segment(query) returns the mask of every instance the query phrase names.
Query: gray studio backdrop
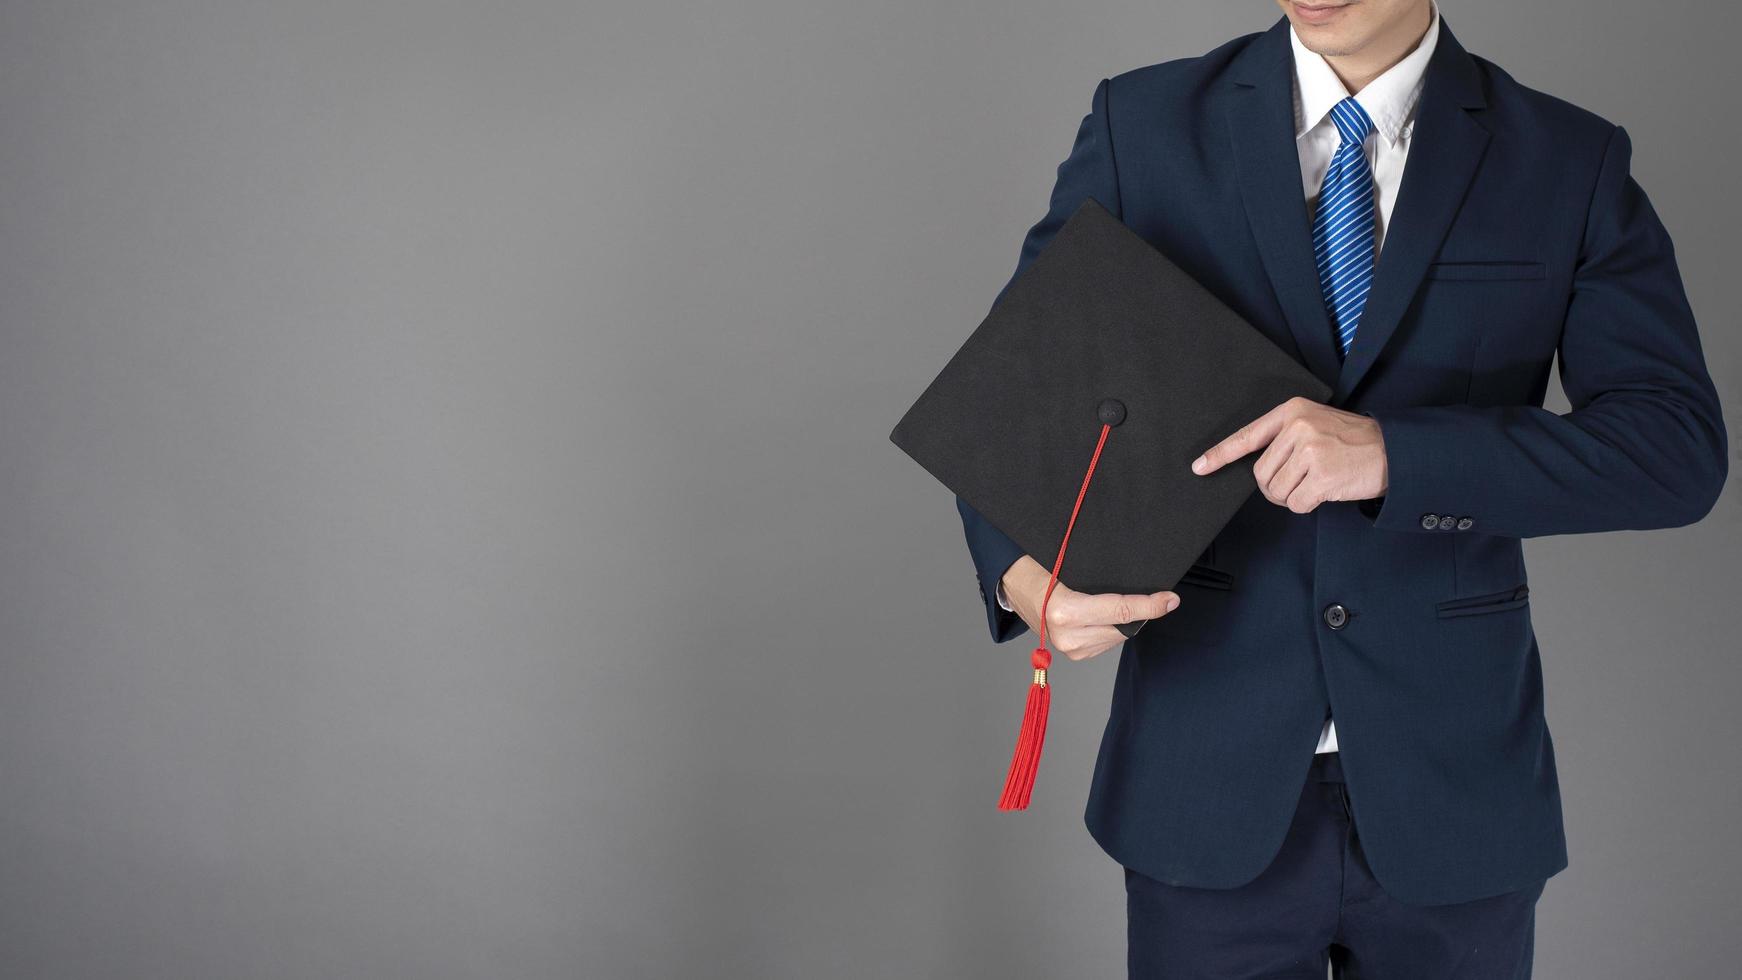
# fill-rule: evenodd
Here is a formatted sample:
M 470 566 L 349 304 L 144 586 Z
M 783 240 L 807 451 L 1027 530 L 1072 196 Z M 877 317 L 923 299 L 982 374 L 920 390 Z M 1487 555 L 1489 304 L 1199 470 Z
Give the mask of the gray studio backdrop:
M 1123 881 L 1080 824 L 1114 658 L 1065 667 L 1037 805 L 1023 816 L 993 810 L 1026 687 L 1027 642 L 990 644 L 951 497 L 885 440 L 890 427 L 991 304 L 1101 76 L 1210 48 L 1279 16 L 1270 0 L 668 3 L 6 0 L 0 4 L 0 978 L 704 978 L 1117 977 L 1123 968 Z M 1540 977 L 1724 977 L 1742 954 L 1736 564 L 1742 529 L 1734 490 L 1702 525 L 1682 530 L 1532 541 L 1527 547 L 1573 857 L 1540 906 Z M 1637 173 L 1672 231 L 1733 431 L 1742 431 L 1738 322 L 1734 12 L 1727 3 L 1443 2 L 1448 22 L 1473 52 L 1630 127 Z

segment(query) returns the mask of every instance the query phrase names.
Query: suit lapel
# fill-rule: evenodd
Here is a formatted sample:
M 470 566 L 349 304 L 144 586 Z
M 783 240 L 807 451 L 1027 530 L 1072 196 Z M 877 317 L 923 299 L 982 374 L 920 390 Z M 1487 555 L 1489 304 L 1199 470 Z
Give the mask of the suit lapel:
M 1392 338 L 1459 209 L 1489 139 L 1489 133 L 1466 109 L 1485 105 L 1475 63 L 1450 33 L 1442 17 L 1435 49 L 1426 68 L 1410 149 L 1398 194 L 1374 272 L 1373 284 L 1348 354 L 1335 381 L 1334 404 L 1346 400 Z
M 1230 66 L 1235 85 L 1227 112 L 1238 180 L 1246 215 L 1267 273 L 1305 365 L 1328 386 L 1336 383 L 1339 367 L 1332 328 L 1318 281 L 1307 211 L 1302 194 L 1299 158 L 1294 137 L 1292 55 L 1287 17 L 1283 17 L 1267 32 L 1254 40 Z
M 1442 14 L 1437 43 L 1425 72 L 1407 166 L 1375 270 L 1373 284 L 1348 356 L 1339 363 L 1335 335 L 1319 283 L 1294 134 L 1293 58 L 1286 16 L 1245 48 L 1229 67 L 1235 87 L 1226 110 L 1243 203 L 1263 263 L 1306 367 L 1335 389 L 1332 404 L 1343 402 L 1374 363 L 1395 331 L 1455 215 L 1488 141 L 1489 132 L 1464 110 L 1485 105 L 1475 63 L 1451 34 Z

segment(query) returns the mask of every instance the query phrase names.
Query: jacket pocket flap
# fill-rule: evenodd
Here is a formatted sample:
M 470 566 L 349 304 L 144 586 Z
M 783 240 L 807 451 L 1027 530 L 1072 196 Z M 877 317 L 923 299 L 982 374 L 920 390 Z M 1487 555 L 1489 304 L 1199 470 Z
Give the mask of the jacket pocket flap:
M 1207 588 L 1225 590 L 1231 589 L 1233 578 L 1231 573 L 1202 564 L 1194 564 L 1182 575 L 1179 584 Z
M 1441 617 L 1459 616 L 1497 612 L 1518 608 L 1528 603 L 1529 590 L 1527 584 L 1521 584 L 1513 588 L 1475 596 L 1455 598 L 1436 604 L 1436 612 Z
M 1523 262 L 1515 261 L 1485 262 L 1438 262 L 1430 264 L 1426 274 L 1428 278 L 1447 280 L 1516 280 L 1541 279 L 1545 277 L 1545 265 L 1540 262 Z

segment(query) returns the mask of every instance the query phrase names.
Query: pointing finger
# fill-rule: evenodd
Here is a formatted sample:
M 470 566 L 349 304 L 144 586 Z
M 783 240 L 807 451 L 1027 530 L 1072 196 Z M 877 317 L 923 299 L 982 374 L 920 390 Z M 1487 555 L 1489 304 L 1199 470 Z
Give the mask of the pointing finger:
M 1192 471 L 1199 475 L 1207 475 L 1231 462 L 1268 445 L 1280 433 L 1284 420 L 1286 403 L 1271 410 L 1240 429 L 1214 446 L 1192 463 Z

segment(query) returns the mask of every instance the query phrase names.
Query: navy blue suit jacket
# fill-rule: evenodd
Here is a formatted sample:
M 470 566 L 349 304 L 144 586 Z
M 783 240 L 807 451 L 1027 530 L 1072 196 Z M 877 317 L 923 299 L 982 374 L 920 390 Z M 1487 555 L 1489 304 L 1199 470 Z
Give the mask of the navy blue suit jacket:
M 1372 416 L 1381 427 L 1390 471 L 1386 496 L 1297 515 L 1254 494 L 1199 560 L 1220 574 L 1187 577 L 1179 609 L 1125 643 L 1085 817 L 1091 833 L 1118 862 L 1167 883 L 1226 889 L 1254 879 L 1279 849 L 1327 713 L 1334 713 L 1355 818 L 1376 877 L 1398 899 L 1426 905 L 1470 900 L 1529 885 L 1566 867 L 1566 847 L 1520 540 L 1530 536 L 1688 525 L 1711 510 L 1727 473 L 1726 433 L 1667 233 L 1630 171 L 1628 133 L 1592 113 L 1523 86 L 1498 67 L 1465 51 L 1444 22 L 1427 71 L 1407 166 L 1351 353 L 1340 363 L 1316 272 L 1294 138 L 1288 20 L 1205 53 L 1103 79 L 1056 179 L 1047 214 L 1026 234 L 1018 273 L 1086 197 L 1101 203 L 1334 388 L 1333 405 Z M 1011 640 L 1027 627 L 995 603 L 994 587 L 1021 549 L 958 500 L 995 641 Z M 1572 411 L 1557 415 L 1541 407 L 1555 353 Z M 1351 613 L 1338 630 L 1321 613 L 1334 603 Z

